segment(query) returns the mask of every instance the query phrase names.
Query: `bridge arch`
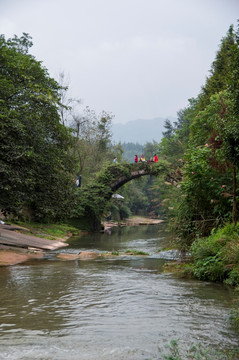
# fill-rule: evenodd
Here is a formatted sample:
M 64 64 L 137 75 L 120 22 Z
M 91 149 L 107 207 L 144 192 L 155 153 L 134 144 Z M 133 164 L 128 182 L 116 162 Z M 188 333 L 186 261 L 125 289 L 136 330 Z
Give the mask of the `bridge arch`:
M 101 219 L 106 205 L 110 198 L 121 186 L 134 179 L 147 175 L 152 175 L 157 176 L 161 174 L 167 174 L 169 170 L 169 164 L 165 161 L 161 160 L 156 163 L 119 164 L 110 164 L 103 170 L 100 173 L 93 182 L 84 187 L 79 188 L 79 217 L 84 220 L 88 228 L 92 231 L 99 231 L 101 228 Z

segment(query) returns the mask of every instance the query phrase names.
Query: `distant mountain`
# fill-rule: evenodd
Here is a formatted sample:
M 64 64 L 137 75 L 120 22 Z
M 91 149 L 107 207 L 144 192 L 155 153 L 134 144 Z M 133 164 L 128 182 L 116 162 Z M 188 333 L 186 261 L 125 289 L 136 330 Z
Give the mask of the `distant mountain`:
M 112 125 L 112 131 L 113 135 L 112 140 L 117 143 L 120 142 L 129 142 L 138 143 L 143 145 L 147 142 L 151 142 L 154 140 L 158 142 L 162 139 L 162 132 L 165 131 L 164 125 L 166 118 L 155 118 L 153 119 L 141 119 L 130 121 L 125 124 L 120 124 L 120 123 Z M 176 118 L 168 117 L 169 120 L 173 122 L 176 121 Z

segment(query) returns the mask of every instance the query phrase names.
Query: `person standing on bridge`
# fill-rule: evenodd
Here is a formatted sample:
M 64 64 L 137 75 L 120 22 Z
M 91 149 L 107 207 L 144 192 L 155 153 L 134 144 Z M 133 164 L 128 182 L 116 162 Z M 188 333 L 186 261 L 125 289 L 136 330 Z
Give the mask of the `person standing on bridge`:
M 140 158 L 140 162 L 146 162 L 144 155 L 142 154 Z
M 154 162 L 158 162 L 158 158 L 156 153 L 154 156 Z
M 139 162 L 138 161 L 138 157 L 139 156 L 135 155 L 135 163 Z

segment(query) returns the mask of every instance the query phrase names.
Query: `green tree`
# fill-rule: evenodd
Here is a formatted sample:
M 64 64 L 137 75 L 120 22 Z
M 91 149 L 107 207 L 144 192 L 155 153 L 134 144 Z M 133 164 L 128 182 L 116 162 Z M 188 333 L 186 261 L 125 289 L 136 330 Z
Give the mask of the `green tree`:
M 180 170 L 183 174 L 183 182 L 181 186 L 182 193 L 179 197 L 175 220 L 176 225 L 182 238 L 193 238 L 197 233 L 205 235 L 211 228 L 226 219 L 232 218 L 229 213 L 233 202 L 232 220 L 236 223 L 236 172 L 239 156 L 239 137 L 238 130 L 239 108 L 239 69 L 238 33 L 234 33 L 232 25 L 222 41 L 211 68 L 210 74 L 196 99 L 189 99 L 189 106 L 178 113 L 178 122 L 171 126 L 167 125 L 165 136 L 160 143 L 161 155 L 165 157 L 175 165 L 178 164 Z M 186 167 L 182 172 L 182 165 Z M 188 155 L 183 156 L 184 152 Z
M 235 42 L 235 33 L 232 25 L 231 25 L 225 37 L 222 38 L 219 48 L 217 52 L 216 57 L 212 64 L 209 77 L 207 77 L 205 84 L 202 88 L 201 92 L 198 96 L 197 108 L 199 111 L 204 109 L 210 102 L 210 99 L 212 95 L 221 91 L 227 88 L 228 82 L 228 72 L 230 71 L 231 63 L 231 59 L 233 55 Z
M 208 143 L 213 153 L 214 161 L 211 160 L 211 166 L 219 168 L 225 172 L 231 168 L 233 173 L 233 188 L 232 193 L 233 201 L 232 220 L 235 225 L 237 221 L 236 190 L 236 174 L 239 161 L 239 132 L 238 128 L 239 110 L 239 73 L 238 69 L 239 63 L 239 41 L 238 32 L 235 34 L 231 25 L 226 38 L 222 40 L 221 46 L 213 65 L 213 75 L 207 80 L 204 91 L 206 88 L 211 89 L 204 92 L 204 100 L 207 94 L 215 93 L 212 97 L 207 97 L 206 106 L 203 111 L 199 111 L 191 127 L 191 142 L 196 145 Z M 204 103 L 201 96 L 199 102 Z
M 154 154 L 157 153 L 158 155 L 159 151 L 159 145 L 154 139 L 153 142 L 146 142 L 141 153 L 143 153 L 147 161 L 148 160 L 153 159 Z
M 87 107 L 83 110 L 83 113 L 78 115 L 76 113 L 73 118 L 72 128 L 75 135 L 75 142 L 73 151 L 77 164 L 78 172 L 81 173 L 84 183 L 89 182 L 95 175 L 107 162 L 111 162 L 116 155 L 119 161 L 122 155 L 122 149 L 118 146 L 113 146 L 111 142 L 111 124 L 113 115 L 104 111 L 98 114 L 93 110 Z
M 60 104 L 59 99 L 59 86 L 56 81 L 49 76 L 47 70 L 32 56 L 28 54 L 29 49 L 32 44 L 29 34 L 23 34 L 22 38 L 5 39 L 4 35 L 0 36 L 0 160 L 0 209 L 20 216 L 25 208 L 35 218 L 61 218 L 70 213 L 73 190 L 72 172 L 74 164 L 68 150 L 72 140 L 70 133 L 60 122 L 58 110 Z

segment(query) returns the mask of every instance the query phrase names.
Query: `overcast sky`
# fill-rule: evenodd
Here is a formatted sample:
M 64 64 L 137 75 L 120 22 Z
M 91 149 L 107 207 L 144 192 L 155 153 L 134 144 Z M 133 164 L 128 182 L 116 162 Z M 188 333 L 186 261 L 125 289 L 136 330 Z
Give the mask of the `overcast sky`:
M 115 114 L 114 123 L 122 123 L 137 119 L 149 119 L 157 117 L 176 117 L 177 111 L 187 106 L 189 98 L 197 96 L 214 59 L 221 40 L 226 34 L 230 25 L 236 26 L 239 15 L 239 0 L 0 0 L 0 32 L 8 38 L 14 35 L 21 36 L 24 31 L 32 36 L 34 45 L 30 51 L 48 70 L 51 76 L 57 78 L 61 70 L 70 78 L 71 95 L 83 100 L 84 106 L 89 106 L 97 112 L 104 110 Z

